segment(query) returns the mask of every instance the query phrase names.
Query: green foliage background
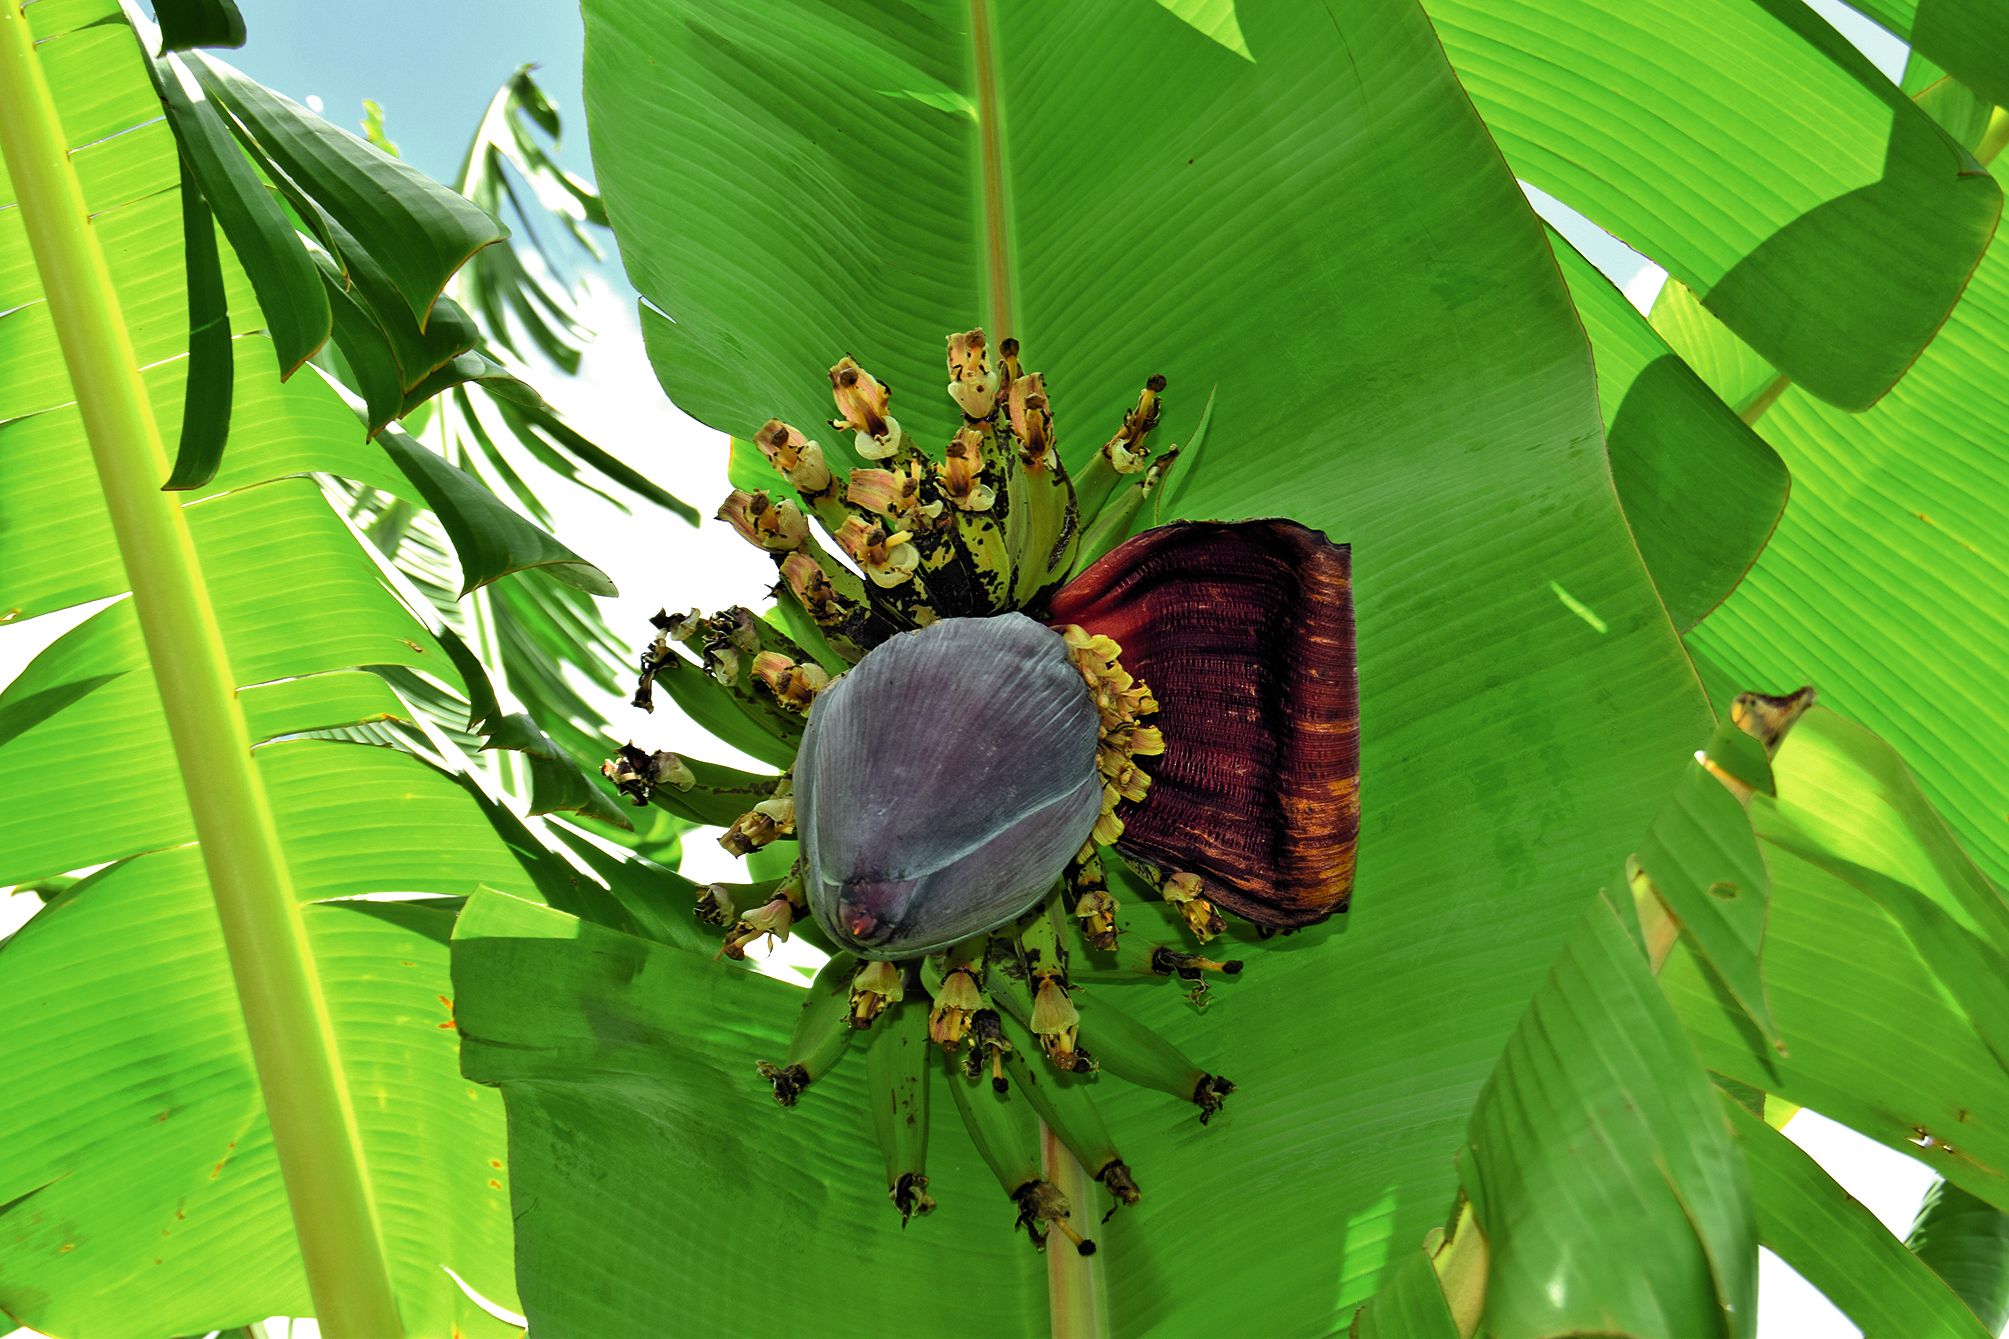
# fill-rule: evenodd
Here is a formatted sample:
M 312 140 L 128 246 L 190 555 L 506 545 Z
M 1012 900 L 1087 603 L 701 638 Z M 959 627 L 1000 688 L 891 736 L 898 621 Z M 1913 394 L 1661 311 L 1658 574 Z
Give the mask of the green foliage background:
M 1175 430 L 1219 387 L 1207 449 L 1175 498 L 1182 516 L 1291 515 L 1353 544 L 1361 653 L 1364 815 L 1356 909 L 1345 921 L 1249 950 L 1250 969 L 1199 1019 L 1171 987 L 1109 987 L 1242 1088 L 1217 1124 L 1114 1084 L 1103 1104 L 1147 1200 L 1108 1224 L 1099 1261 L 1108 1333 L 1336 1332 L 1455 1331 L 1422 1248 L 1464 1195 L 1488 1242 L 1486 1333 L 1750 1334 L 1756 1244 L 1783 1254 L 1866 1329 L 1974 1335 L 1998 1301 L 2009 1129 L 2002 705 L 2004 349 L 1995 178 L 2009 37 L 1986 0 L 1865 7 L 1916 48 L 1900 90 L 1795 0 L 1240 3 L 695 5 L 586 0 L 588 111 L 595 161 L 662 384 L 680 407 L 726 433 L 827 417 L 821 369 L 847 351 L 891 383 L 910 432 L 946 437 L 940 337 L 981 320 L 1048 373 L 1069 461 L 1085 460 L 1149 372 L 1170 378 Z M 525 811 L 611 812 L 575 766 L 608 730 L 548 667 L 563 658 L 612 681 L 590 570 L 506 507 L 508 446 L 485 450 L 478 404 L 452 390 L 426 443 L 369 443 L 350 404 L 312 369 L 279 384 L 250 276 L 228 245 L 219 272 L 238 347 L 228 440 L 214 484 L 187 499 L 327 985 L 408 1330 L 505 1333 L 452 1276 L 553 1334 L 722 1333 L 813 1322 L 821 1333 L 1050 1333 L 1047 1266 L 1006 1237 L 1007 1208 L 938 1103 L 935 1215 L 900 1233 L 882 1202 L 856 1064 L 781 1112 L 751 1072 L 787 1041 L 789 987 L 711 963 L 677 876 Z M 0 694 L 0 883 L 115 863 L 62 893 L 0 952 L 0 1007 L 38 1023 L 12 1042 L 0 1169 L 0 1307 L 49 1333 L 186 1333 L 309 1305 L 146 661 L 126 604 L 109 605 Z M 129 30 L 109 3 L 38 0 L 28 11 L 164 428 L 180 422 L 187 330 L 177 153 Z M 0 608 L 35 614 L 125 589 L 17 217 L 0 217 Z M 1910 1253 L 1722 1089 L 1808 1105 L 1932 1164 L 1950 1184 Z M 1806 683 L 1828 702 L 1785 744 L 1747 816 L 1691 759 L 1734 753 L 1713 717 L 1735 689 Z M 1647 321 L 1533 217 L 1516 175 L 1623 237 L 1675 276 Z M 1636 942 L 1629 851 L 1689 932 L 1656 982 Z M 486 743 L 547 764 L 528 780 L 461 754 Z M 1132 902 L 1136 933 L 1173 934 L 1154 903 Z M 663 831 L 620 838 L 667 855 Z

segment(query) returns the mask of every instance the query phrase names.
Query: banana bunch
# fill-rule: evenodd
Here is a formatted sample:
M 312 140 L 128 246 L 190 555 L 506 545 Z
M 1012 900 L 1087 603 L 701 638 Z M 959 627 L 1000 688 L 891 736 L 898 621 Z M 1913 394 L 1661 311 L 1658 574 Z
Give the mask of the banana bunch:
M 1175 457 L 1176 449 L 1153 461 L 1147 439 L 1161 417 L 1164 377 L 1150 377 L 1138 403 L 1088 466 L 1078 491 L 1056 448 L 1055 425 L 1042 374 L 1023 370 L 1016 340 L 1003 340 L 993 365 L 981 329 L 949 336 L 948 390 L 963 419 L 938 460 L 925 454 L 891 413 L 889 388 L 848 357 L 829 369 L 838 414 L 830 426 L 851 434 L 853 452 L 867 463 L 840 475 L 822 444 L 788 423 L 772 419 L 753 435 L 754 444 L 796 497 L 735 489 L 718 515 L 776 562 L 785 588 L 841 659 L 854 661 L 894 633 L 951 617 L 983 616 L 1041 604 L 1079 565 L 1085 539 L 1096 552 L 1122 536 Z M 831 540 L 827 547 L 811 531 L 811 515 Z M 1084 528 L 1084 496 L 1094 521 Z
M 1070 1203 L 1041 1157 L 1043 1128 L 1081 1164 L 1109 1202 L 1100 1220 L 1141 1200 L 1140 1185 L 1097 1107 L 1097 1085 L 1131 1082 L 1193 1105 L 1205 1126 L 1235 1087 L 1117 1006 L 1115 984 L 1155 978 L 1182 983 L 1196 1009 L 1244 964 L 1196 952 L 1226 930 L 1223 909 L 1265 928 L 1288 931 L 1343 909 L 1351 885 L 1354 787 L 1352 622 L 1346 549 L 1286 520 L 1168 526 L 1125 539 L 1180 451 L 1152 452 L 1166 381 L 1154 375 L 1076 480 L 1062 461 L 1044 375 L 1024 369 L 1018 344 L 973 330 L 947 337 L 947 392 L 961 419 L 936 457 L 893 415 L 889 387 L 848 356 L 829 369 L 837 449 L 776 418 L 751 436 L 778 486 L 731 493 L 718 516 L 775 562 L 777 610 L 656 615 L 634 701 L 647 710 L 660 688 L 686 713 L 756 756 L 794 761 L 770 776 L 628 745 L 602 769 L 624 796 L 724 830 L 721 845 L 741 857 L 786 842 L 798 853 L 786 878 L 698 887 L 693 915 L 723 933 L 718 957 L 741 959 L 758 944 L 799 936 L 830 955 L 805 995 L 785 1054 L 756 1064 L 780 1105 L 791 1108 L 857 1045 L 888 1196 L 903 1225 L 936 1209 L 926 1173 L 932 1090 L 940 1084 L 1035 1248 L 1055 1233 L 1089 1255 L 1092 1205 Z M 1102 847 L 1114 850 L 1189 943 L 1151 943 L 1125 926 Z M 1311 797 L 1339 802 L 1313 824 Z
M 1095 1085 L 1117 1080 L 1155 1089 L 1195 1104 L 1202 1124 L 1211 1119 L 1235 1085 L 1193 1063 L 1176 1047 L 1099 995 L 1082 1010 L 1068 977 L 1059 895 L 1019 923 L 908 964 L 862 963 L 846 952 L 831 957 L 809 991 L 784 1060 L 758 1064 L 780 1104 L 790 1106 L 842 1057 L 855 1032 L 863 1032 L 868 1109 L 884 1164 L 887 1193 L 903 1223 L 935 1209 L 926 1171 L 931 1084 L 945 1083 L 968 1136 L 1014 1209 L 1015 1221 L 1039 1250 L 1056 1230 L 1085 1255 L 1096 1249 L 1072 1205 L 1041 1166 L 1039 1130 L 1043 1123 L 1111 1197 L 1107 1216 L 1141 1199 L 1138 1183 L 1095 1104 Z M 1100 980 L 1119 981 L 1132 961 L 1154 976 L 1177 975 L 1151 966 L 1149 951 L 1097 968 Z M 1040 1010 L 1040 993 L 1058 991 L 1067 1004 Z

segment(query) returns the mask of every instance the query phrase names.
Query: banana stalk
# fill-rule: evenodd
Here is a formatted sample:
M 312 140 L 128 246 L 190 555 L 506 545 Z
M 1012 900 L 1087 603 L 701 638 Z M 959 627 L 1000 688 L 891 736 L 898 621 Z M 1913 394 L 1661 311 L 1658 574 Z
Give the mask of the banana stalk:
M 894 1005 L 891 1015 L 866 1045 L 867 1087 L 875 1133 L 884 1161 L 889 1197 L 900 1214 L 903 1228 L 912 1216 L 932 1212 L 936 1202 L 927 1192 L 929 1180 L 925 1170 L 929 1114 L 929 1043 L 925 1011 L 917 1001 Z
M 850 1000 L 851 981 L 859 963 L 848 953 L 838 953 L 826 962 L 816 977 L 802 1005 L 784 1063 L 757 1062 L 759 1075 L 771 1083 L 776 1101 L 785 1108 L 794 1106 L 802 1091 L 834 1067 L 852 1040 Z

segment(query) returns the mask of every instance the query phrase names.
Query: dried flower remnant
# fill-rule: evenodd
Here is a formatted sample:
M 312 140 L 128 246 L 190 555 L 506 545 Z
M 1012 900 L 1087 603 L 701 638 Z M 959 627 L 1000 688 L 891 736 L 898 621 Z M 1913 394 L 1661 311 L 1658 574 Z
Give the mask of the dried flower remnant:
M 856 435 L 855 447 L 861 457 L 873 460 L 884 460 L 897 455 L 903 443 L 903 435 L 896 419 L 889 413 L 890 393 L 886 387 L 847 356 L 830 369 L 829 376 L 840 417 L 832 420 L 832 427 L 851 429 Z
M 851 994 L 852 1008 L 851 1022 L 854 1028 L 862 1029 L 870 1026 L 888 1005 L 904 998 L 904 970 L 887 960 L 876 960 L 865 964 L 853 982 Z
M 764 937 L 770 942 L 788 939 L 795 920 L 796 905 L 784 896 L 778 896 L 742 916 L 734 932 L 727 939 L 721 951 L 723 956 L 736 960 L 744 957 L 746 946 Z
M 942 985 L 935 994 L 929 1022 L 930 1039 L 951 1054 L 961 1047 L 971 1028 L 971 1018 L 985 1007 L 973 973 L 967 965 L 952 970 L 942 978 Z
M 806 716 L 815 698 L 830 682 L 830 674 L 814 663 L 800 663 L 779 652 L 762 652 L 753 660 L 752 673 L 785 709 Z
M 795 803 L 792 796 L 782 795 L 760 802 L 736 819 L 718 841 L 730 854 L 743 856 L 764 848 L 779 838 L 793 835 L 795 830 Z
M 1001 1015 L 994 1009 L 983 1009 L 971 1016 L 969 1033 L 971 1044 L 965 1064 L 965 1075 L 972 1079 L 980 1078 L 987 1070 L 993 1091 L 1001 1095 L 1009 1090 L 1009 1081 L 1004 1074 L 1004 1057 L 1014 1050 L 1013 1044 L 1004 1039 Z
M 932 458 L 894 415 L 891 388 L 848 356 L 829 369 L 834 418 L 863 467 L 846 471 L 801 430 L 774 418 L 752 436 L 786 491 L 734 490 L 719 516 L 773 560 L 788 618 L 761 619 L 748 609 L 656 619 L 636 698 L 646 708 L 659 681 L 682 703 L 735 711 L 795 754 L 781 783 L 627 746 L 605 773 L 635 803 L 707 803 L 736 855 L 795 842 L 789 880 L 697 889 L 695 918 L 724 930 L 722 958 L 793 935 L 831 949 L 784 1058 L 758 1067 L 785 1106 L 838 1063 L 853 1034 L 862 1034 L 889 1194 L 904 1220 L 932 1207 L 916 1119 L 931 1084 L 948 1083 L 967 1130 L 1037 1247 L 1054 1231 L 1093 1250 L 1038 1159 L 1037 1120 L 1046 1120 L 1117 1204 L 1138 1203 L 1137 1183 L 1095 1111 L 1099 1086 L 1122 1081 L 1160 1090 L 1213 1118 L 1235 1086 L 1108 1001 L 1107 980 L 1174 980 L 1202 1005 L 1209 985 L 1242 972 L 1242 959 L 1204 957 L 1161 939 L 1208 944 L 1240 917 L 1262 934 L 1311 924 L 1346 907 L 1357 827 L 1357 731 L 1348 550 L 1287 520 L 1172 525 L 1124 538 L 1181 451 L 1150 442 L 1166 418 L 1166 379 L 1154 375 L 1071 477 L 1044 374 L 1026 366 L 1018 342 L 965 330 L 946 339 L 946 446 Z
M 1159 883 L 1159 891 L 1167 904 L 1177 910 L 1198 942 L 1204 945 L 1226 931 L 1225 921 L 1211 902 L 1202 895 L 1203 882 L 1198 875 L 1185 872 L 1176 872 L 1164 876 Z
M 982 435 L 973 429 L 966 429 L 952 438 L 947 449 L 946 458 L 937 473 L 938 488 L 950 504 L 961 512 L 989 512 L 996 505 L 995 487 L 985 482 L 988 465 L 984 457 Z
M 805 438 L 800 431 L 778 420 L 771 420 L 755 433 L 755 441 L 764 458 L 804 498 L 813 501 L 834 491 L 835 477 L 829 468 L 820 444 Z
M 886 525 L 854 516 L 832 537 L 874 584 L 883 588 L 892 588 L 912 581 L 919 567 L 920 556 L 912 541 L 912 532 L 901 530 L 888 531 Z
M 802 547 L 809 537 L 808 522 L 799 509 L 787 502 L 775 503 L 765 491 L 751 493 L 735 489 L 720 509 L 717 517 L 728 522 L 741 537 L 771 552 L 788 553 Z
M 969 420 L 984 421 L 995 411 L 1001 383 L 998 373 L 992 369 L 986 356 L 985 336 L 980 328 L 948 336 L 949 393 Z
M 1155 375 L 1148 379 L 1136 408 L 1127 415 L 1118 431 L 1103 447 L 1101 453 L 1116 473 L 1123 475 L 1135 474 L 1144 468 L 1148 460 L 1145 439 L 1158 422 L 1160 411 L 1160 397 L 1167 384 L 1163 376 Z
M 602 764 L 601 773 L 615 784 L 617 791 L 638 805 L 647 804 L 657 787 L 666 785 L 681 791 L 687 791 L 695 785 L 696 778 L 687 764 L 674 752 L 647 753 L 627 744 L 615 756 Z

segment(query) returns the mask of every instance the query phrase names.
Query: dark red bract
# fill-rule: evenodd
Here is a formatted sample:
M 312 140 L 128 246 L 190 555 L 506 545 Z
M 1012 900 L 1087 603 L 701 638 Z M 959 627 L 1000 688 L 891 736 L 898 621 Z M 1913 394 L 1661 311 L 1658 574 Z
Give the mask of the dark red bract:
M 1121 544 L 1059 590 L 1048 615 L 1054 625 L 1074 624 L 1118 642 L 1124 667 L 1148 684 L 1157 700 L 1165 753 L 1142 762 L 1153 778 L 1145 799 L 1121 805 L 1119 851 L 1160 868 L 1199 875 L 1214 902 L 1261 926 L 1285 928 L 1312 924 L 1345 909 L 1351 891 L 1358 829 L 1358 710 L 1349 549 L 1293 521 L 1274 519 L 1236 523 L 1178 523 L 1147 531 Z

